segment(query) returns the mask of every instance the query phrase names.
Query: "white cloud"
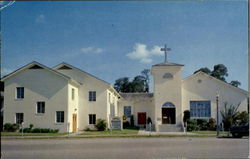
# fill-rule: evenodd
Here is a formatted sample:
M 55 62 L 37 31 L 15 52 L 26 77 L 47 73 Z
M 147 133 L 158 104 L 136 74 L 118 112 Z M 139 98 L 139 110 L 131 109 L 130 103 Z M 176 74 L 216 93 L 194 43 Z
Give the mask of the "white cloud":
M 4 68 L 2 68 L 1 71 L 1 75 L 2 77 L 14 71 L 15 70 Z
M 82 53 L 89 54 L 98 54 L 103 52 L 103 49 L 99 48 L 91 47 L 85 47 L 87 48 L 83 48 L 81 49 Z
M 45 22 L 45 18 L 44 14 L 41 14 L 37 16 L 35 20 L 36 23 L 44 23 Z
M 132 52 L 128 53 L 127 52 L 127 56 L 131 59 L 138 60 L 142 63 L 151 63 L 153 61 L 152 58 L 154 56 L 161 56 L 165 54 L 161 51 L 160 50 L 160 46 L 155 46 L 151 49 L 147 49 L 147 46 L 145 45 L 146 44 L 136 43 Z

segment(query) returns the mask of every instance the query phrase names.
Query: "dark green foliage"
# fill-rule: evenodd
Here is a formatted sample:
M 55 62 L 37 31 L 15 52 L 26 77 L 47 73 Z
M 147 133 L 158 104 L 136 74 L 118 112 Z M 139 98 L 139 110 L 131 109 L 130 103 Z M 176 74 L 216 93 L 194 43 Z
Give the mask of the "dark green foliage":
M 186 123 L 189 119 L 190 121 L 190 111 L 189 110 L 185 110 L 184 113 L 183 120 L 185 128 L 186 127 Z
M 231 81 L 230 84 L 236 87 L 240 86 L 242 84 L 240 82 L 236 80 L 237 81 Z
M 147 120 L 147 124 L 151 124 L 150 123 L 152 124 L 152 121 L 150 117 L 148 117 Z
M 210 118 L 208 122 L 207 129 L 210 130 L 216 130 L 216 122 L 214 118 Z
M 97 119 L 97 121 L 95 125 L 95 127 L 98 131 L 102 131 L 106 130 L 107 126 L 107 122 L 103 119 Z
M 11 132 L 15 132 L 19 130 L 19 125 L 14 123 L 15 124 L 10 123 L 6 123 L 5 125 L 4 123 L 4 131 Z
M 210 75 L 211 74 L 211 70 L 209 68 L 205 67 L 204 68 L 200 68 L 200 69 L 194 72 L 194 74 L 201 71 L 202 72 L 206 73 Z
M 43 128 L 35 128 L 30 131 L 33 133 L 58 133 L 59 131 L 59 129 L 55 129 Z M 24 129 L 28 129 L 30 128 L 26 128 Z
M 236 125 L 244 125 L 248 123 L 249 121 L 249 114 L 245 111 L 241 112 L 237 112 L 236 117 Z
M 138 92 L 149 92 L 149 74 L 150 70 L 148 69 L 144 69 L 141 73 L 141 75 L 139 75 L 135 76 L 133 80 L 131 82 L 128 77 L 126 77 L 120 78 L 115 81 L 114 87 L 116 90 L 116 91 L 125 93 Z
M 208 127 L 208 120 L 206 119 L 197 119 L 197 125 L 199 130 L 207 130 L 208 129 L 207 125 Z
M 134 116 L 132 114 L 130 117 L 130 123 L 131 127 L 134 127 Z
M 194 131 L 198 130 L 197 121 L 198 120 L 192 119 L 191 119 L 187 121 L 187 131 Z
M 23 131 L 25 133 L 31 133 L 33 131 L 29 128 L 24 128 L 23 130 L 21 129 L 18 131 L 22 132 Z
M 126 122 L 123 122 L 123 127 L 124 129 L 130 127 L 131 127 L 129 122 L 128 121 L 124 121 Z
M 227 71 L 228 73 L 227 67 L 222 64 L 218 64 L 214 66 L 214 70 L 211 72 L 211 76 L 215 77 L 216 78 L 225 82 L 226 82 L 225 76 L 226 78 L 228 75 Z
M 229 107 L 227 103 L 224 104 L 224 109 L 220 112 L 222 117 L 222 121 L 224 126 L 224 130 L 229 130 L 229 129 L 232 125 L 236 125 L 237 110 L 240 104 L 240 103 L 236 106 L 230 105 Z

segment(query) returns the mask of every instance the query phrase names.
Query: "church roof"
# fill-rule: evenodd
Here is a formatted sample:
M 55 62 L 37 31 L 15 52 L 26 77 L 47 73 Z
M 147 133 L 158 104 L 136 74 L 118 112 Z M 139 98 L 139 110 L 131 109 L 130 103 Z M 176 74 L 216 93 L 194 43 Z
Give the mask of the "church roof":
M 185 65 L 173 63 L 167 62 L 162 62 L 164 63 L 160 63 L 152 66 L 183 66 Z
M 153 93 L 119 93 L 122 97 L 123 99 L 128 100 L 145 100 L 152 99 L 153 97 Z

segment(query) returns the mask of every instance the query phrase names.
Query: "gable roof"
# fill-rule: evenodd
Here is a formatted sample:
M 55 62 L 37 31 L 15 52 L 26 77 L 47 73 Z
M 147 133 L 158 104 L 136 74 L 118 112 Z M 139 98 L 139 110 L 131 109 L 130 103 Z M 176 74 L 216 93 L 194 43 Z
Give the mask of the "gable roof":
M 224 82 L 210 75 L 208 75 L 208 74 L 201 71 L 197 72 L 196 73 L 189 76 L 182 80 L 183 82 L 187 80 L 191 79 L 199 75 L 202 75 L 207 77 L 215 81 L 216 82 L 220 83 L 221 84 L 229 87 L 242 92 L 243 93 L 247 95 L 249 95 L 249 92 L 245 90 L 238 87 L 233 86 L 230 84 L 226 82 Z
M 76 67 L 64 62 L 61 63 L 53 67 L 52 69 L 57 70 L 55 69 L 59 69 L 63 67 L 67 69 L 72 68 L 81 72 L 100 81 L 107 85 L 112 91 L 114 91 L 120 98 L 120 94 L 115 90 L 111 84 L 91 74 Z
M 34 61 L 18 69 L 7 75 L 0 79 L 2 80 L 0 81 L 4 81 L 23 71 L 29 69 L 36 69 L 34 68 L 40 69 L 44 69 L 57 75 L 65 79 L 73 82 L 79 84 L 77 81 L 75 81 L 69 77 L 63 74 L 48 67 L 39 63 L 39 62 Z
M 181 64 L 167 62 L 162 62 L 164 63 L 161 63 L 153 65 L 154 66 L 185 66 Z

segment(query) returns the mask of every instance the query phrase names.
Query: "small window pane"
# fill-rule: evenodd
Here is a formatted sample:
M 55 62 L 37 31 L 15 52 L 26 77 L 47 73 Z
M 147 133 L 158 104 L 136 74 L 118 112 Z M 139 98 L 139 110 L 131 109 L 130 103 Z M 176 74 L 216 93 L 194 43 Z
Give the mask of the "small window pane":
M 19 99 L 23 99 L 24 97 L 24 87 L 17 87 L 16 90 L 16 98 Z
M 37 102 L 37 113 L 45 113 L 45 102 Z
M 76 89 L 72 88 L 72 100 L 74 100 L 75 96 L 75 90 Z
M 56 114 L 56 122 L 59 123 L 64 123 L 64 111 L 57 111 Z
M 94 91 L 89 91 L 89 101 L 96 101 L 96 92 Z
M 16 113 L 16 124 L 21 124 L 23 121 L 23 117 L 24 117 L 23 113 Z
M 190 101 L 190 113 L 191 117 L 211 117 L 211 106 L 210 101 Z
M 124 106 L 124 116 L 129 117 L 131 116 L 131 106 Z
M 89 114 L 89 124 L 96 124 L 96 114 Z

